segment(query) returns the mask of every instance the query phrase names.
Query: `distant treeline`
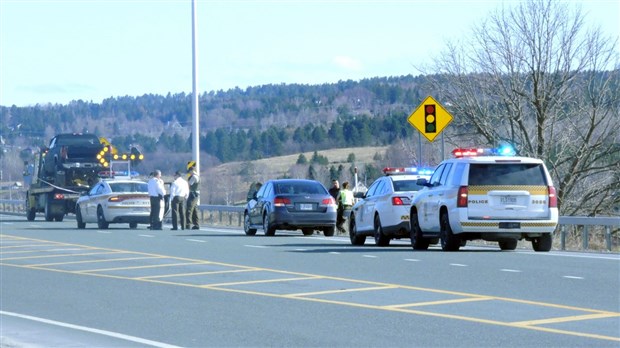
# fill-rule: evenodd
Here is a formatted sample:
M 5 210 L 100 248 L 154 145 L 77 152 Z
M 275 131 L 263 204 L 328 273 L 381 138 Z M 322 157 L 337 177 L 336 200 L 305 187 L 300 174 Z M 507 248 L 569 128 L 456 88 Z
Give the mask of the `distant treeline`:
M 409 76 L 377 78 L 318 85 L 280 84 L 205 93 L 200 95 L 200 149 L 223 162 L 257 159 L 301 152 L 342 147 L 388 145 L 401 138 L 412 136 L 414 129 L 407 122 L 407 117 L 422 100 L 431 93 L 426 86 L 425 78 Z M 108 98 L 99 103 L 77 100 L 66 105 L 50 104 L 21 107 L 0 107 L 3 141 L 12 143 L 18 138 L 26 138 L 29 145 L 45 145 L 54 134 L 69 132 L 89 132 L 108 138 L 118 147 L 140 146 L 145 153 L 166 151 L 183 153 L 191 150 L 191 126 L 192 118 L 191 95 L 183 93 L 169 94 L 165 96 L 151 94 L 135 97 L 128 96 Z

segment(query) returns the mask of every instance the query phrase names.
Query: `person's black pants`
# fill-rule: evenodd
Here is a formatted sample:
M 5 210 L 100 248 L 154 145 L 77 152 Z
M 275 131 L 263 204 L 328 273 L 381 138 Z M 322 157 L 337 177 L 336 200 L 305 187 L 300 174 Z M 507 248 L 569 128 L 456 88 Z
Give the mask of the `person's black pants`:
M 162 228 L 162 223 L 159 217 L 161 209 L 161 198 L 158 196 L 150 196 L 150 208 L 151 206 L 150 215 L 150 219 L 151 229 L 154 230 L 161 230 Z
M 172 229 L 177 230 L 180 224 L 181 229 L 185 229 L 186 224 L 185 223 L 184 205 L 185 201 L 185 197 L 175 196 L 172 200 L 171 204 L 172 216 Z

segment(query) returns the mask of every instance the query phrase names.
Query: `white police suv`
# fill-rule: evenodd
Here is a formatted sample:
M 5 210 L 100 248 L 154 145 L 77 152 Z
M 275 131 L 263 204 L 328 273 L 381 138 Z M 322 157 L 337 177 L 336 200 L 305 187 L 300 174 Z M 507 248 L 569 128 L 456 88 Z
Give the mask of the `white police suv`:
M 551 178 L 543 162 L 539 159 L 514 156 L 514 151 L 510 148 L 502 149 L 457 149 L 452 152 L 455 158 L 445 160 L 438 166 L 429 180 L 424 179 L 418 180 L 418 184 L 425 187 L 414 198 L 410 210 L 411 241 L 414 250 L 426 250 L 430 244 L 441 243 L 441 248 L 445 251 L 457 251 L 469 240 L 479 239 L 497 242 L 502 250 L 515 250 L 518 240 L 525 239 L 531 241 L 534 251 L 549 251 L 552 246 L 552 236 L 558 222 L 557 196 Z
M 381 177 L 374 181 L 362 197 L 352 208 L 348 224 L 351 243 L 355 245 L 364 245 L 367 236 L 374 236 L 376 245 L 381 246 L 388 246 L 392 238 L 410 238 L 409 223 L 409 210 L 412 198 L 422 187 L 417 184 L 417 180 L 421 178 L 430 179 L 431 170 L 423 170 L 415 168 L 395 168 L 389 167 L 384 169 L 385 176 Z

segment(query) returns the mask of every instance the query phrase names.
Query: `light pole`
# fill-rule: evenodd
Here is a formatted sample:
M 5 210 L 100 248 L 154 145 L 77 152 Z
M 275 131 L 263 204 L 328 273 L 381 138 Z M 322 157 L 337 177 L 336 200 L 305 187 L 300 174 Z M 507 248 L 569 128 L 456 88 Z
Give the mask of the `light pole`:
M 192 120 L 193 118 L 192 127 L 192 156 L 195 163 L 196 171 L 200 174 L 199 138 L 200 135 L 199 130 L 199 107 L 198 84 L 197 77 L 198 73 L 197 64 L 197 49 L 196 45 L 197 37 L 197 33 L 196 4 L 196 0 L 192 0 Z

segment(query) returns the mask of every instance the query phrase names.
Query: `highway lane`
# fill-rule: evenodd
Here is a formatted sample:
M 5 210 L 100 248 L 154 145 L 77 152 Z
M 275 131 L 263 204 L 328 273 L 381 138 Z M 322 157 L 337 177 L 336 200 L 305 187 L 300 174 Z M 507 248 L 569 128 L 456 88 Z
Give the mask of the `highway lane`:
M 131 344 L 193 346 L 498 346 L 618 346 L 620 341 L 620 257 L 616 254 L 582 253 L 533 253 L 528 249 L 501 253 L 497 247 L 467 247 L 459 253 L 444 253 L 435 248 L 425 252 L 415 252 L 404 242 L 385 248 L 351 246 L 346 238 L 304 237 L 299 233 L 278 232 L 275 237 L 245 236 L 241 230 L 204 228 L 199 231 L 169 231 L 130 230 L 113 226 L 108 230 L 76 230 L 74 221 L 56 222 L 26 221 L 22 217 L 1 216 L 2 311 L 46 319 L 101 331 L 91 335 L 120 339 L 103 333 L 113 333 L 143 340 L 128 340 Z

